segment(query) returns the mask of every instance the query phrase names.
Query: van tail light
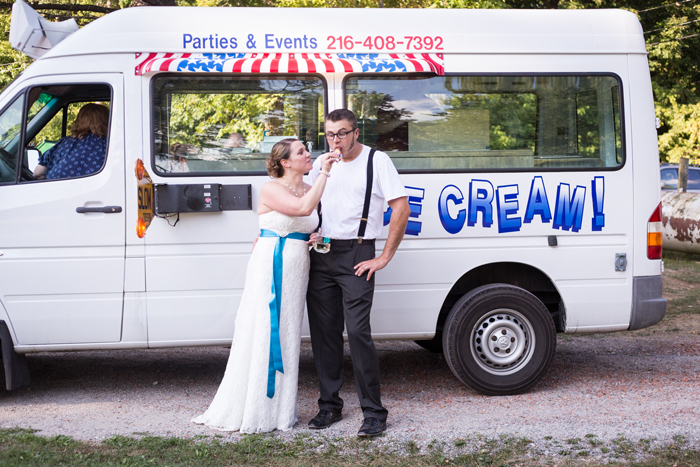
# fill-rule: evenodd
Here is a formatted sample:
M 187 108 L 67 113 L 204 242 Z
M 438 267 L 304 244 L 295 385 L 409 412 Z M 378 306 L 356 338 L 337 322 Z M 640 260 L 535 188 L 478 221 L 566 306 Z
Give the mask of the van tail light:
M 647 232 L 647 255 L 649 259 L 662 259 L 662 205 L 660 202 L 653 212 L 648 222 Z

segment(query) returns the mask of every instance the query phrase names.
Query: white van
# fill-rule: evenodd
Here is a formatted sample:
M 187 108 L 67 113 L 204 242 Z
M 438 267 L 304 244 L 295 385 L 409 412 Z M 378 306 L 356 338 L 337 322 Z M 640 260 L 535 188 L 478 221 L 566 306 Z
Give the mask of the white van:
M 540 379 L 555 352 L 556 332 L 585 333 L 631 330 L 653 325 L 663 318 L 667 303 L 661 296 L 661 255 L 659 169 L 653 98 L 642 29 L 634 14 L 618 10 L 572 11 L 205 8 L 140 7 L 111 13 L 51 44 L 34 29 L 41 42 L 15 45 L 40 57 L 0 94 L 0 331 L 8 390 L 29 382 L 22 354 L 51 351 L 229 345 L 250 251 L 258 230 L 256 209 L 261 186 L 268 181 L 264 162 L 273 143 L 283 137 L 300 138 L 315 155 L 325 152 L 324 114 L 345 107 L 357 113 L 361 142 L 390 154 L 409 192 L 412 213 L 403 242 L 389 266 L 378 274 L 372 321 L 374 338 L 415 340 L 427 348 L 442 351 L 458 379 L 485 394 L 509 394 L 526 390 Z M 32 176 L 38 154 L 67 133 L 78 108 L 88 101 L 110 106 L 107 158 L 101 171 L 82 177 L 39 181 Z

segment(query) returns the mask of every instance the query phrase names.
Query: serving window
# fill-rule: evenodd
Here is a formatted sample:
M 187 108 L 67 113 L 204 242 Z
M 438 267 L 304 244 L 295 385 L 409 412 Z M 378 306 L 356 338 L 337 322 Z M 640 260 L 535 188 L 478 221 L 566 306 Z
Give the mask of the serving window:
M 401 172 L 441 170 L 456 171 L 482 169 L 504 170 L 541 169 L 599 169 L 619 167 L 624 161 L 621 134 L 619 83 L 615 77 L 602 75 L 582 76 L 451 76 L 432 77 L 356 76 L 348 78 L 345 85 L 346 107 L 356 113 L 360 130 L 360 142 L 387 152 Z
M 157 172 L 162 174 L 181 175 L 197 173 L 244 174 L 266 172 L 265 161 L 275 143 L 286 138 L 299 139 L 315 156 L 324 152 L 323 123 L 325 111 L 324 84 L 320 78 L 312 76 L 207 76 L 185 77 L 167 75 L 153 79 L 152 127 L 154 146 L 153 163 Z

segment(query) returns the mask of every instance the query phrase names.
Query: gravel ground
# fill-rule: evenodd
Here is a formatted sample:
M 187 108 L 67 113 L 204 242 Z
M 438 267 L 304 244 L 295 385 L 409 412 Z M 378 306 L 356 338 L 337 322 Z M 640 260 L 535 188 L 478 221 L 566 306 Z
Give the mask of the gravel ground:
M 555 358 L 549 372 L 532 391 L 518 396 L 485 397 L 462 385 L 451 373 L 442 355 L 429 353 L 411 342 L 378 342 L 382 379 L 383 400 L 390 412 L 388 433 L 379 444 L 413 441 L 422 451 L 434 440 L 444 441 L 448 453 L 454 450 L 454 439 L 492 438 L 504 434 L 532 439 L 535 452 L 551 456 L 572 444 L 571 438 L 581 438 L 588 449 L 586 435 L 594 435 L 606 445 L 623 436 L 631 441 L 654 437 L 657 443 L 669 443 L 675 435 L 685 436 L 691 446 L 700 447 L 700 334 L 686 330 L 585 336 L 559 336 Z M 189 421 L 206 409 L 222 377 L 229 351 L 225 348 L 191 348 L 183 349 L 29 354 L 32 386 L 12 392 L 0 391 L 0 427 L 32 427 L 44 435 L 62 434 L 85 440 L 101 440 L 117 434 L 191 437 L 218 433 Z M 291 432 L 280 434 L 288 438 L 307 433 L 306 424 L 316 413 L 317 382 L 310 345 L 302 343 L 298 404 L 299 425 Z M 346 402 L 343 421 L 314 436 L 353 439 L 362 421 L 354 389 L 350 359 L 346 351 L 345 385 L 341 395 Z M 224 434 L 224 439 L 235 440 L 239 434 Z

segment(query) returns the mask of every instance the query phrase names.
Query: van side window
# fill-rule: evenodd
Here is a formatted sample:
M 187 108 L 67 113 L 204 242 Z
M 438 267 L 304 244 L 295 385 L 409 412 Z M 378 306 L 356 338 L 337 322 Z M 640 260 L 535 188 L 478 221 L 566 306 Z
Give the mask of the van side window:
M 197 173 L 266 173 L 265 161 L 275 143 L 287 137 L 302 140 L 315 157 L 326 150 L 322 127 L 325 113 L 324 82 L 318 77 L 276 75 L 272 77 L 249 76 L 209 77 L 179 77 L 166 75 L 153 80 L 152 92 L 153 106 L 153 135 L 154 147 L 153 162 L 156 172 L 163 174 L 182 175 Z
M 111 88 L 103 84 L 75 84 L 77 85 L 44 86 L 32 88 L 29 92 L 29 102 L 26 123 L 25 149 L 21 181 L 29 181 L 37 179 L 53 180 L 87 176 L 100 172 L 106 160 L 109 131 Z
M 476 169 L 508 170 L 521 169 L 615 168 L 623 162 L 618 81 L 613 76 L 456 76 L 418 77 L 356 76 L 346 80 L 346 107 L 357 114 L 361 142 L 387 152 L 401 172 L 432 170 L 461 171 Z
M 622 163 L 622 140 L 623 136 L 621 132 L 620 107 L 619 85 L 617 84 L 611 87 L 611 100 L 613 108 L 613 117 L 615 128 L 615 143 L 616 161 L 618 165 Z
M 0 183 L 4 184 L 9 183 L 15 183 L 16 179 L 17 154 L 19 145 L 24 99 L 24 95 L 21 95 L 0 114 Z

